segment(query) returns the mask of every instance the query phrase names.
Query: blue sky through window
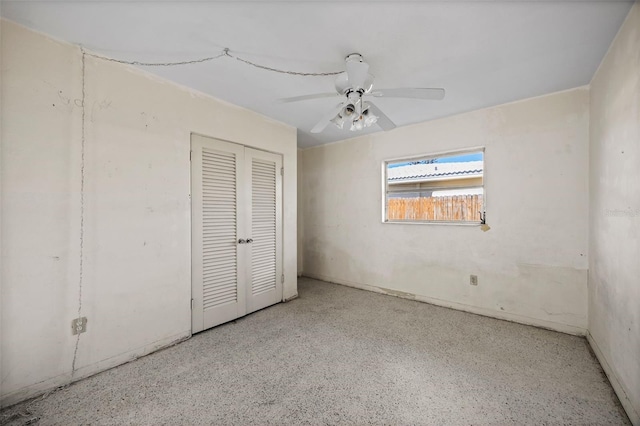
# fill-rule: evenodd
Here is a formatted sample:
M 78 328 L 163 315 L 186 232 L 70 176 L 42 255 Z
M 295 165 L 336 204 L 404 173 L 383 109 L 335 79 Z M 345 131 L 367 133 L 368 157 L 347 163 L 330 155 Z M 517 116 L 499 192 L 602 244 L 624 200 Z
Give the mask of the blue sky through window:
M 483 152 L 477 152 L 475 153 L 470 153 L 458 155 L 440 157 L 435 159 L 434 163 L 447 163 L 458 162 L 483 161 Z M 388 165 L 388 168 L 393 168 L 408 165 L 416 161 L 404 161 L 406 162 L 393 163 Z

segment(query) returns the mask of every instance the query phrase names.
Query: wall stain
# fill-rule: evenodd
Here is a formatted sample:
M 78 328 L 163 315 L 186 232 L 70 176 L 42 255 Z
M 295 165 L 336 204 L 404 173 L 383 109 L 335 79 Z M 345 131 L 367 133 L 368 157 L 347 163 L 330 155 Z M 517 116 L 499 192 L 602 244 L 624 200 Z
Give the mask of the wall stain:
M 58 93 L 58 97 L 62 100 L 65 105 L 69 105 L 71 101 L 71 99 L 63 95 L 63 91 L 60 90 Z
M 93 122 L 94 120 L 94 116 L 96 111 L 96 107 L 99 111 L 106 109 L 110 107 L 112 103 L 112 101 L 107 99 L 103 99 L 102 101 L 94 101 L 91 108 L 91 114 L 90 121 Z

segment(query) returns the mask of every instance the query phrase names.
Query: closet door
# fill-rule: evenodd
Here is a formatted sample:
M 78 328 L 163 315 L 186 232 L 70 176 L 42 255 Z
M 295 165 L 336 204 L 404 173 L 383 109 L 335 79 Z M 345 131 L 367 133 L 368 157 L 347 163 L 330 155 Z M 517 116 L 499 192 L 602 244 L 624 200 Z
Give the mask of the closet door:
M 194 333 L 237 318 L 246 314 L 245 272 L 247 258 L 243 256 L 242 250 L 246 246 L 238 244 L 239 238 L 245 238 L 247 221 L 245 209 L 241 208 L 246 183 L 244 170 L 245 150 L 243 146 L 197 135 L 192 135 L 192 206 L 192 332 Z
M 248 259 L 247 264 L 246 276 L 248 280 L 246 292 L 247 308 L 247 313 L 253 312 L 281 301 L 282 291 L 282 173 L 282 156 L 245 147 L 245 183 L 246 189 L 245 204 L 247 211 L 247 228 L 250 242 L 246 246 Z

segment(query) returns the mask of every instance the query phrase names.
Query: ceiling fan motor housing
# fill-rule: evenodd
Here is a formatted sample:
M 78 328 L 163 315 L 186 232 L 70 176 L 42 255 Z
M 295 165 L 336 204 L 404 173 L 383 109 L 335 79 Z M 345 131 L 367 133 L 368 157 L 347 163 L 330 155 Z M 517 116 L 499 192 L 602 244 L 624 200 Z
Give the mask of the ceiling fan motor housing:
M 351 53 L 345 57 L 345 61 L 351 61 L 364 62 L 364 60 L 361 54 L 357 53 Z
M 368 64 L 365 63 L 363 57 L 358 53 L 353 53 L 346 56 L 345 60 L 347 64 L 347 70 L 354 67 L 362 69 L 364 75 L 362 79 L 359 83 L 354 84 L 354 82 L 349 79 L 349 72 L 345 72 L 338 75 L 335 85 L 336 90 L 339 94 L 348 96 L 349 92 L 360 91 L 363 93 L 367 93 L 372 89 L 374 76 L 368 73 Z

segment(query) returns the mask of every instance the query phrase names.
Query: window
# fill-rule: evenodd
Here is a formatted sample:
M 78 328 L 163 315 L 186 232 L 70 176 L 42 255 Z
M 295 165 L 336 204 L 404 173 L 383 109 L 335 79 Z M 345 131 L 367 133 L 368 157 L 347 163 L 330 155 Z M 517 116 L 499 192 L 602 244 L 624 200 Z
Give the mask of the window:
M 462 151 L 395 160 L 385 161 L 383 165 L 384 197 L 383 222 L 455 223 L 474 224 L 483 224 L 485 217 L 484 170 L 484 148 Z

